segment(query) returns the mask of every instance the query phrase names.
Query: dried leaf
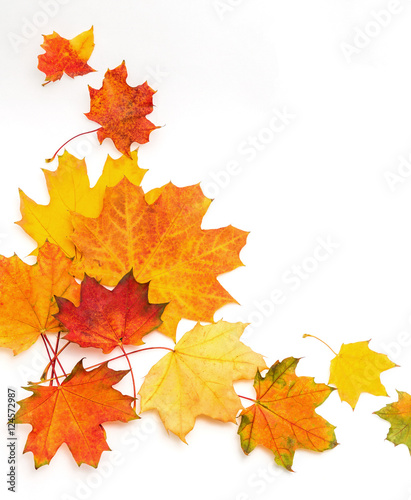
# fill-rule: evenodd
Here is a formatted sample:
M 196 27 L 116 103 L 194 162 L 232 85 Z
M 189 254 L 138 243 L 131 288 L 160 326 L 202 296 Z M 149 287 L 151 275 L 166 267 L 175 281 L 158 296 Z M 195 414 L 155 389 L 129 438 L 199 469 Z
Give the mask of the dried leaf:
M 238 253 L 246 241 L 247 233 L 231 226 L 219 229 L 201 230 L 201 222 L 211 202 L 204 196 L 198 185 L 182 188 L 167 184 L 152 204 L 148 204 L 141 189 L 124 179 L 115 188 L 107 188 L 102 212 L 98 218 L 88 218 L 78 214 L 72 214 L 72 223 L 75 229 L 72 239 L 82 255 L 82 260 L 73 267 L 73 272 L 82 280 L 84 272 L 107 286 L 115 286 L 120 278 L 132 268 L 137 281 L 141 283 L 150 282 L 149 299 L 151 303 L 169 303 L 162 317 L 163 321 L 160 331 L 175 339 L 176 325 L 182 317 L 193 320 L 211 322 L 215 311 L 233 300 L 216 279 L 218 275 L 242 266 Z
M 60 80 L 64 72 L 72 78 L 81 75 L 96 71 L 88 65 L 87 62 L 93 52 L 94 46 L 93 26 L 91 29 L 82 33 L 70 40 L 63 38 L 55 32 L 50 35 L 44 35 L 44 42 L 41 46 L 46 52 L 38 56 L 39 62 L 38 69 L 46 74 L 46 84 L 52 81 Z
M 25 263 L 15 255 L 9 259 L 0 255 L 0 346 L 12 349 L 15 355 L 29 348 L 39 338 L 40 334 L 47 332 L 57 332 L 62 330 L 62 325 L 52 315 L 59 312 L 53 295 L 58 295 L 78 303 L 80 292 L 80 287 L 69 273 L 71 260 L 67 258 L 59 247 L 47 242 L 39 250 L 37 263 L 32 266 Z
M 74 211 L 88 217 L 98 217 L 102 208 L 105 188 L 115 186 L 125 176 L 135 185 L 139 186 L 146 171 L 137 167 L 137 152 L 133 152 L 131 159 L 123 156 L 118 159 L 107 158 L 102 174 L 94 187 L 90 188 L 85 161 L 77 159 L 66 151 L 59 159 L 58 167 L 56 171 L 43 170 L 50 196 L 50 203 L 46 205 L 38 205 L 20 190 L 22 219 L 18 223 L 40 246 L 47 240 L 61 247 L 69 257 L 75 256 L 75 247 L 70 239 L 73 229 L 70 217 L 70 212 Z
M 411 396 L 405 392 L 397 391 L 398 395 L 398 401 L 387 405 L 379 411 L 373 412 L 381 418 L 390 422 L 391 426 L 386 439 L 392 442 L 396 446 L 400 444 L 406 444 L 411 454 Z
M 131 406 L 132 397 L 124 395 L 111 387 L 118 383 L 129 371 L 116 371 L 109 369 L 106 363 L 90 371 L 85 371 L 81 360 L 74 368 L 70 375 L 58 386 L 43 386 L 36 384 L 24 388 L 29 391 L 33 391 L 33 395 L 19 402 L 20 408 L 16 415 L 15 422 L 31 424 L 33 428 L 28 437 L 24 452 L 33 452 L 36 468 L 48 464 L 62 444 L 66 443 L 78 465 L 85 463 L 97 468 L 100 458 L 103 451 L 110 450 L 106 441 L 105 431 L 101 424 L 110 421 L 117 421 L 126 422 L 138 418 Z
M 241 422 L 238 433 L 241 439 L 241 445 L 245 453 L 249 454 L 257 445 L 261 445 L 271 450 L 274 454 L 276 463 L 291 471 L 294 456 L 296 449 L 307 449 L 320 452 L 334 448 L 337 444 L 334 432 L 334 427 L 322 417 L 315 413 L 315 409 L 327 399 L 333 389 L 324 384 L 316 384 L 312 377 L 299 377 L 294 373 L 299 360 L 291 357 L 281 362 L 277 361 L 269 370 L 264 378 L 258 370 L 254 382 L 256 392 L 256 403 L 241 412 Z
M 112 291 L 99 284 L 96 280 L 86 275 L 81 285 L 81 296 L 80 305 L 77 307 L 67 299 L 56 297 L 59 312 L 55 316 L 68 330 L 65 339 L 78 344 L 82 347 L 90 347 L 101 348 L 104 353 L 108 353 L 118 346 L 143 344 L 142 337 L 157 328 L 161 323 L 161 316 L 167 304 L 149 304 L 148 299 L 148 283 L 140 284 L 136 282 L 131 271 L 125 275 Z
M 341 401 L 347 401 L 354 410 L 358 401 L 360 394 L 364 392 L 378 396 L 387 396 L 387 392 L 380 380 L 380 374 L 384 371 L 397 366 L 385 354 L 377 353 L 368 348 L 369 341 L 363 341 L 349 344 L 342 344 L 340 351 L 336 357 L 332 359 L 330 369 L 330 376 L 329 383 L 337 387 Z
M 143 144 L 148 142 L 150 133 L 158 128 L 145 117 L 153 111 L 153 102 L 152 98 L 155 92 L 145 83 L 136 87 L 131 87 L 126 83 L 127 71 L 124 60 L 121 65 L 114 69 L 106 72 L 101 89 L 96 89 L 89 87 L 90 97 L 90 112 L 86 113 L 87 118 L 102 125 L 96 134 L 101 144 L 105 138 L 111 138 L 115 146 L 122 154 L 130 156 L 130 147 L 133 142 Z
M 176 345 L 173 352 L 166 354 L 149 372 L 140 390 L 142 412 L 152 409 L 157 409 L 166 428 L 174 433 L 184 441 L 187 434 L 194 427 L 196 416 L 205 415 L 224 422 L 235 422 L 236 415 L 243 406 L 233 387 L 233 381 L 252 378 L 257 369 L 265 370 L 266 366 L 261 355 L 255 353 L 248 347 L 238 340 L 247 325 L 240 323 L 232 324 L 222 321 L 215 324 L 204 326 L 197 324 L 194 329 L 186 333 Z

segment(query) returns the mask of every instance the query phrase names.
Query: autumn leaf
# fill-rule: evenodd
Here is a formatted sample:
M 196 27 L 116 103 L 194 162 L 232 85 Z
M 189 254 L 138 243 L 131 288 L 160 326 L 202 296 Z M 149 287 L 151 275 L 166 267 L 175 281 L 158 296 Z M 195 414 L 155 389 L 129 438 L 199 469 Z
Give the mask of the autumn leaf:
M 342 344 L 340 351 L 336 357 L 331 360 L 329 383 L 337 387 L 341 401 L 347 401 L 354 410 L 358 401 L 360 394 L 364 392 L 377 396 L 387 396 L 387 393 L 380 380 L 380 374 L 384 371 L 397 366 L 384 354 L 374 352 L 368 347 L 369 341 L 363 341 L 349 344 Z
M 204 326 L 197 324 L 194 329 L 186 333 L 176 345 L 173 351 L 167 354 L 151 368 L 140 390 L 142 412 L 152 409 L 157 410 L 166 428 L 174 433 L 185 442 L 185 437 L 194 427 L 196 416 L 205 415 L 224 422 L 235 422 L 236 415 L 242 407 L 241 402 L 233 387 L 233 381 L 252 378 L 257 368 L 263 370 L 266 366 L 262 356 L 253 352 L 250 348 L 238 340 L 247 325 L 240 323 L 232 324 L 222 321 L 215 324 Z
M 49 332 L 57 332 L 63 329 L 61 325 L 52 315 L 59 312 L 53 295 L 58 295 L 78 303 L 80 292 L 80 287 L 69 273 L 71 260 L 67 258 L 59 247 L 47 242 L 40 249 L 36 265 L 27 265 L 15 255 L 10 258 L 0 256 L 0 347 L 6 347 L 12 349 L 15 355 L 27 349 L 34 344 L 42 333 Z
M 373 412 L 381 418 L 390 422 L 391 426 L 386 439 L 392 442 L 396 446 L 400 444 L 406 444 L 411 454 L 411 396 L 405 392 L 397 391 L 398 395 L 398 401 L 387 405 L 379 411 Z
M 72 214 L 72 223 L 75 230 L 71 238 L 82 255 L 82 260 L 76 263 L 72 271 L 82 280 L 84 272 L 107 286 L 115 286 L 121 277 L 132 268 L 137 281 L 141 283 L 150 282 L 149 299 L 151 303 L 169 303 L 162 317 L 163 323 L 158 330 L 175 339 L 176 325 L 182 317 L 197 321 L 213 322 L 214 311 L 233 300 L 216 279 L 218 275 L 234 269 L 242 265 L 238 255 L 246 240 L 247 233 L 231 226 L 219 229 L 201 230 L 201 222 L 211 202 L 202 192 L 198 185 L 180 188 L 170 184 L 165 186 L 153 203 L 147 203 L 142 190 L 124 179 L 115 187 L 107 189 L 101 214 L 98 218 L 88 218 L 78 214 Z
M 277 361 L 269 370 L 264 378 L 258 370 L 254 382 L 256 392 L 256 400 L 254 404 L 242 411 L 240 426 L 238 432 L 240 436 L 242 449 L 247 454 L 253 451 L 256 446 L 260 445 L 272 450 L 277 464 L 291 471 L 296 449 L 307 449 L 320 452 L 334 448 L 337 444 L 334 432 L 335 427 L 316 413 L 315 409 L 327 399 L 333 389 L 324 384 L 316 384 L 312 377 L 299 377 L 294 373 L 299 360 L 290 356 L 281 362 Z
M 132 397 L 124 395 L 111 387 L 119 382 L 128 372 L 127 370 L 117 371 L 112 370 L 104 363 L 91 371 L 85 371 L 81 360 L 74 368 L 70 375 L 58 386 L 43 386 L 36 384 L 24 388 L 34 394 L 19 402 L 20 407 L 14 421 L 19 424 L 26 423 L 32 425 L 32 430 L 28 437 L 24 451 L 33 453 L 36 468 L 48 464 L 62 444 L 66 443 L 78 465 L 85 463 L 97 468 L 100 458 L 103 451 L 110 450 L 105 438 L 105 431 L 101 424 L 105 422 L 114 421 L 126 422 L 139 418 L 131 407 Z
M 75 256 L 75 248 L 70 238 L 73 230 L 69 212 L 74 211 L 88 217 L 97 217 L 102 209 L 104 193 L 107 186 L 115 186 L 125 176 L 135 185 L 139 186 L 146 171 L 137 167 L 137 152 L 131 153 L 131 159 L 123 156 L 118 159 L 113 159 L 108 156 L 101 176 L 94 187 L 90 188 L 85 161 L 78 159 L 67 152 L 59 157 L 57 171 L 43 169 L 50 197 L 49 205 L 39 205 L 20 190 L 22 220 L 17 222 L 40 246 L 47 240 L 56 244 L 70 257 Z
M 50 35 L 44 35 L 44 42 L 41 46 L 46 52 L 38 56 L 39 62 L 38 69 L 46 74 L 46 84 L 61 79 L 63 72 L 72 78 L 81 75 L 96 71 L 88 65 L 87 62 L 93 52 L 94 46 L 93 26 L 91 29 L 82 33 L 70 40 L 63 38 L 55 32 Z
M 101 348 L 104 353 L 108 353 L 118 346 L 143 344 L 142 337 L 157 328 L 161 323 L 161 316 L 166 304 L 149 304 L 148 299 L 148 283 L 144 284 L 137 283 L 130 270 L 121 280 L 113 290 L 109 290 L 100 284 L 94 279 L 86 275 L 81 285 L 81 297 L 80 304 L 77 308 L 69 299 L 55 297 L 60 311 L 55 316 L 68 330 L 65 339 L 78 344 L 82 347 L 90 347 Z
M 103 126 L 97 132 L 97 136 L 100 143 L 107 138 L 111 138 L 119 151 L 125 155 L 130 156 L 130 147 L 133 142 L 143 144 L 148 142 L 150 133 L 158 128 L 145 117 L 153 111 L 153 104 L 152 97 L 155 92 L 145 83 L 136 87 L 131 87 L 126 83 L 127 71 L 124 60 L 121 65 L 114 69 L 106 72 L 101 90 L 89 87 L 90 97 L 90 111 L 85 114 L 87 118 L 98 123 Z

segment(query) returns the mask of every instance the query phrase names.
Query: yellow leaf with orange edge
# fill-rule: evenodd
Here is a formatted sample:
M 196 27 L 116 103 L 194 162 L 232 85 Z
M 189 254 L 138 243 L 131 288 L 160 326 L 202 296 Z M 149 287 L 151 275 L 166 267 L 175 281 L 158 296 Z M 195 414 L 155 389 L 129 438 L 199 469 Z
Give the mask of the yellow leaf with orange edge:
M 116 185 L 125 176 L 136 185 L 140 185 L 146 170 L 140 169 L 137 164 L 137 151 L 131 153 L 132 159 L 123 156 L 118 159 L 107 158 L 102 174 L 95 186 L 91 188 L 84 159 L 78 159 L 66 151 L 59 159 L 58 167 L 56 171 L 43 170 L 51 200 L 48 205 L 40 205 L 28 197 L 24 192 L 20 191 L 22 219 L 18 223 L 40 246 L 47 240 L 60 246 L 68 257 L 75 256 L 75 248 L 70 238 L 73 228 L 70 218 L 70 212 L 74 211 L 88 217 L 97 217 L 101 211 L 105 189 Z

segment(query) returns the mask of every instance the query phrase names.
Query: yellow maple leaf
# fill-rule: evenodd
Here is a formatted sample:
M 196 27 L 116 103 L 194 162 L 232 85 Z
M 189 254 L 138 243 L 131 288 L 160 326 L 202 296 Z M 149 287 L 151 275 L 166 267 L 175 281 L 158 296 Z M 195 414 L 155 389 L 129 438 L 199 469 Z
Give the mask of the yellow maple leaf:
M 82 279 L 85 273 L 107 286 L 115 286 L 126 273 L 133 269 L 135 279 L 140 283 L 150 282 L 149 299 L 151 303 L 169 303 L 162 317 L 163 323 L 158 330 L 174 339 L 177 325 L 181 317 L 196 321 L 212 322 L 215 311 L 224 305 L 233 302 L 232 296 L 218 283 L 217 276 L 243 265 L 238 255 L 246 240 L 248 233 L 231 226 L 205 230 L 201 229 L 202 219 L 212 201 L 203 195 L 199 185 L 178 188 L 171 183 L 144 196 L 143 190 L 124 178 L 116 187 L 106 189 L 103 208 L 98 218 L 91 218 L 74 212 L 71 219 L 74 229 L 72 239 L 82 257 L 74 263 L 73 270 L 77 278 Z
M 137 152 L 131 152 L 132 159 L 123 156 L 118 159 L 107 158 L 102 174 L 94 187 L 90 188 L 85 161 L 78 159 L 66 151 L 59 159 L 57 171 L 51 171 L 43 169 L 50 197 L 50 202 L 47 206 L 38 204 L 28 197 L 24 192 L 20 191 L 22 219 L 17 222 L 40 246 L 47 240 L 58 245 L 70 257 L 75 256 L 75 248 L 70 238 L 73 229 L 69 213 L 73 211 L 88 217 L 98 217 L 102 207 L 105 189 L 116 185 L 125 175 L 134 185 L 139 185 L 146 171 L 137 167 Z
M 253 378 L 257 370 L 263 370 L 267 368 L 262 356 L 253 352 L 250 348 L 238 340 L 247 325 L 240 323 L 229 323 L 220 320 L 218 323 L 204 326 L 198 324 L 177 343 L 173 351 L 167 354 L 151 368 L 140 390 L 142 412 L 152 409 L 157 410 L 166 428 L 174 433 L 185 442 L 185 437 L 194 427 L 196 416 L 205 415 L 224 422 L 235 422 L 237 412 L 243 408 L 241 402 L 233 387 L 233 381 Z
M 362 341 L 349 344 L 342 344 L 340 351 L 336 357 L 332 359 L 330 369 L 330 375 L 329 384 L 336 385 L 341 401 L 347 401 L 354 410 L 360 395 L 363 392 L 378 396 L 387 396 L 387 392 L 380 380 L 380 375 L 383 371 L 398 366 L 390 360 L 387 355 L 375 352 L 368 347 L 369 341 Z
M 80 296 L 80 286 L 68 272 L 72 261 L 67 258 L 59 247 L 47 242 L 39 249 L 37 264 L 33 265 L 26 264 L 15 255 L 10 258 L 0 256 L 0 347 L 6 347 L 12 349 L 15 355 L 27 349 L 45 332 L 57 332 L 64 329 L 53 315 L 59 311 L 54 296 L 61 296 L 78 304 Z

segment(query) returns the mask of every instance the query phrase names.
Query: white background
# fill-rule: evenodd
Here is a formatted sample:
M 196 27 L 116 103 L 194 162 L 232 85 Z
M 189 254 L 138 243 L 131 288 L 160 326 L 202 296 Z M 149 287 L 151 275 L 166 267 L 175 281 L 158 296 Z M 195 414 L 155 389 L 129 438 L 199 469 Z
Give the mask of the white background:
M 206 193 L 215 199 L 203 223 L 204 229 L 232 224 L 251 233 L 241 256 L 245 266 L 219 279 L 240 304 L 226 307 L 214 317 L 252 322 L 244 342 L 267 357 L 267 364 L 288 356 L 302 357 L 297 374 L 315 376 L 316 382 L 328 382 L 330 351 L 314 339 L 301 339 L 304 333 L 316 334 L 338 351 L 342 343 L 371 339 L 370 348 L 388 354 L 400 366 L 381 375 L 391 399 L 363 394 L 354 412 L 334 392 L 318 412 L 336 426 L 339 447 L 323 454 L 297 451 L 292 474 L 273 466 L 272 452 L 259 448 L 247 457 L 242 453 L 235 425 L 199 419 L 186 444 L 165 432 L 155 412 L 129 424 L 107 424 L 108 443 L 118 454 L 104 452 L 99 469 L 76 465 L 65 446 L 61 448 L 49 466 L 34 470 L 32 453 L 21 455 L 30 425 L 19 429 L 18 499 L 64 499 L 161 498 L 237 500 L 281 498 L 353 499 L 411 499 L 411 459 L 408 449 L 384 440 L 390 424 L 371 414 L 396 398 L 395 389 L 411 392 L 411 221 L 411 178 L 405 168 L 398 174 L 400 155 L 408 159 L 411 152 L 411 6 L 409 1 L 308 0 L 220 0 L 116 0 L 65 0 L 64 5 L 46 7 L 39 1 L 2 2 L 1 31 L 1 118 L 0 253 L 26 258 L 35 245 L 14 222 L 20 219 L 18 187 L 41 204 L 49 202 L 41 169 L 59 146 L 73 135 L 97 127 L 82 114 L 90 109 L 87 84 L 99 89 L 105 71 L 126 62 L 132 87 L 146 80 L 157 92 L 150 120 L 165 127 L 153 132 L 149 143 L 140 148 L 139 166 L 149 169 L 143 184 L 145 190 L 171 181 L 180 186 L 201 182 Z M 42 86 L 44 75 L 36 67 L 43 35 L 56 31 L 69 39 L 94 25 L 96 46 L 89 63 L 99 72 Z M 37 380 L 45 364 L 41 343 L 15 358 L 4 348 L 0 353 L 0 407 L 3 423 L 6 419 L 6 386 L 24 386 L 28 380 Z M 94 135 L 72 141 L 67 150 L 80 157 L 85 155 L 92 184 L 97 180 L 107 154 L 118 155 L 109 139 L 100 147 Z M 1 496 L 13 497 L 6 489 L 6 439 L 4 426 L 0 434 Z M 137 379 L 141 381 L 160 351 L 133 358 Z M 320 237 L 337 246 L 319 263 L 312 260 Z M 291 117 L 280 132 L 267 130 L 272 118 L 285 110 Z M 396 12 L 376 26 L 373 12 L 390 7 Z M 275 289 L 283 291 L 283 303 L 268 310 L 269 298 Z M 85 352 L 75 348 L 62 360 L 70 368 Z M 261 150 L 245 153 L 244 144 L 257 135 Z M 311 267 L 303 278 L 292 278 L 294 264 Z M 88 367 L 101 356 L 89 348 L 85 363 Z M 126 379 L 117 387 L 130 394 L 130 381 Z M 357 34 L 365 28 L 374 35 L 368 41 Z M 241 393 L 253 396 L 249 383 L 242 384 Z M 223 173 L 235 161 L 236 176 Z M 350 60 L 344 53 L 350 43 L 355 50 Z M 151 346 L 164 341 L 158 336 L 152 335 Z M 19 400 L 30 394 L 19 388 Z M 112 368 L 126 368 L 121 360 Z M 387 182 L 387 172 L 398 176 Z M 258 309 L 265 303 L 265 317 Z

